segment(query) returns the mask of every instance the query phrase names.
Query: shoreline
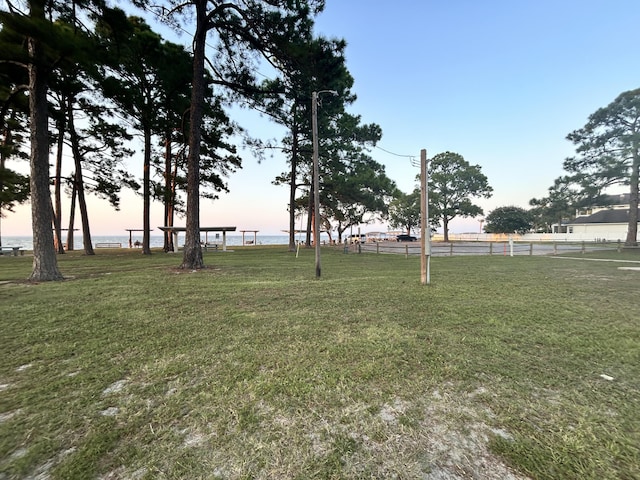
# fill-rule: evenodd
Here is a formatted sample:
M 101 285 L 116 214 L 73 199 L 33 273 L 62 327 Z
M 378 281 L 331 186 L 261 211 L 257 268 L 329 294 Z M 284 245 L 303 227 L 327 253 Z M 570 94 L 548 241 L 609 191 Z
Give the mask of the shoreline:
M 244 245 L 288 245 L 289 241 L 288 235 L 257 235 L 254 240 L 254 235 L 244 236 Z M 3 247 L 19 246 L 25 250 L 33 251 L 33 238 L 31 235 L 25 236 L 20 236 L 2 235 L 1 239 Z M 119 244 L 122 246 L 117 248 L 129 248 L 129 234 L 123 235 L 95 235 L 90 238 L 95 249 L 96 244 L 104 244 L 108 243 Z M 243 239 L 242 235 L 226 235 L 226 246 L 243 246 Z M 150 236 L 150 248 L 164 247 L 164 236 L 160 235 Z M 83 248 L 83 238 L 80 233 L 74 236 L 74 250 L 78 250 Z M 208 239 L 208 244 L 217 243 L 222 243 L 222 236 L 216 237 L 210 235 Z M 133 245 L 137 241 L 142 242 L 142 235 L 133 235 L 131 238 Z M 184 242 L 184 237 L 183 235 L 178 238 L 178 246 L 182 246 Z M 200 241 L 205 242 L 204 234 Z M 63 235 L 63 241 L 66 241 L 66 235 Z

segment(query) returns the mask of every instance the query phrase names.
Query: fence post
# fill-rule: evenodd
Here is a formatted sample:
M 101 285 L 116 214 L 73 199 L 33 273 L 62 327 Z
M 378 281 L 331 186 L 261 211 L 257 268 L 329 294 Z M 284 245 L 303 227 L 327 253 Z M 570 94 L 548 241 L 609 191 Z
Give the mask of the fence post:
M 534 255 L 533 254 L 533 243 L 534 242 L 530 243 L 530 256 Z
M 617 249 L 618 253 L 621 253 L 622 249 L 621 248 L 621 240 L 618 239 L 617 243 L 618 245 Z
M 493 254 L 493 242 L 490 242 L 489 245 L 489 255 L 492 256 Z
M 451 242 L 450 245 L 450 256 L 453 256 L 453 242 Z
M 583 239 L 581 247 L 581 254 L 585 254 L 585 242 Z
M 554 248 L 554 255 L 557 255 L 557 243 L 554 242 L 553 246 Z
M 376 253 L 379 254 L 380 246 L 380 242 L 376 242 Z
M 408 244 L 405 244 L 405 258 L 407 258 L 408 260 L 409 254 L 409 249 Z

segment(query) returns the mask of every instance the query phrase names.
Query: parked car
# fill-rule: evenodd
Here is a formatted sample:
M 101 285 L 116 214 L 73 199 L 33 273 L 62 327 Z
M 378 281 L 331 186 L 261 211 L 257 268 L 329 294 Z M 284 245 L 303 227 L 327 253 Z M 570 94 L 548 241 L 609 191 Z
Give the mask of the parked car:
M 414 236 L 409 235 L 405 234 L 401 234 L 396 236 L 396 240 L 399 242 L 406 241 L 417 241 L 417 238 Z

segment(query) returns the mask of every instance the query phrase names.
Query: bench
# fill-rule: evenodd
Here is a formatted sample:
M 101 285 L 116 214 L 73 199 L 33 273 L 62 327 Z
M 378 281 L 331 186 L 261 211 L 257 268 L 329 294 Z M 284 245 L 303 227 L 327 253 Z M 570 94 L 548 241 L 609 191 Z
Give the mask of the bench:
M 24 255 L 24 251 L 23 247 L 19 246 L 2 246 L 0 250 L 0 255 L 5 255 L 4 251 L 5 252 L 14 256 L 23 255 Z
M 95 248 L 122 248 L 122 244 L 118 242 L 103 242 L 101 243 L 97 243 L 95 244 Z

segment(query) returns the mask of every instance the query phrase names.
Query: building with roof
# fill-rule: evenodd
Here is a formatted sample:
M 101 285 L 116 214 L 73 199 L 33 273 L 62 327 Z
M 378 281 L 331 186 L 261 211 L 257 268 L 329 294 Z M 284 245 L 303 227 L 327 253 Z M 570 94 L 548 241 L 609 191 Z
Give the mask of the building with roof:
M 624 241 L 627 235 L 629 218 L 629 205 L 619 204 L 602 207 L 593 207 L 587 212 L 577 212 L 579 215 L 567 224 L 567 234 L 579 236 L 583 239 L 586 238 L 591 238 L 596 241 Z

